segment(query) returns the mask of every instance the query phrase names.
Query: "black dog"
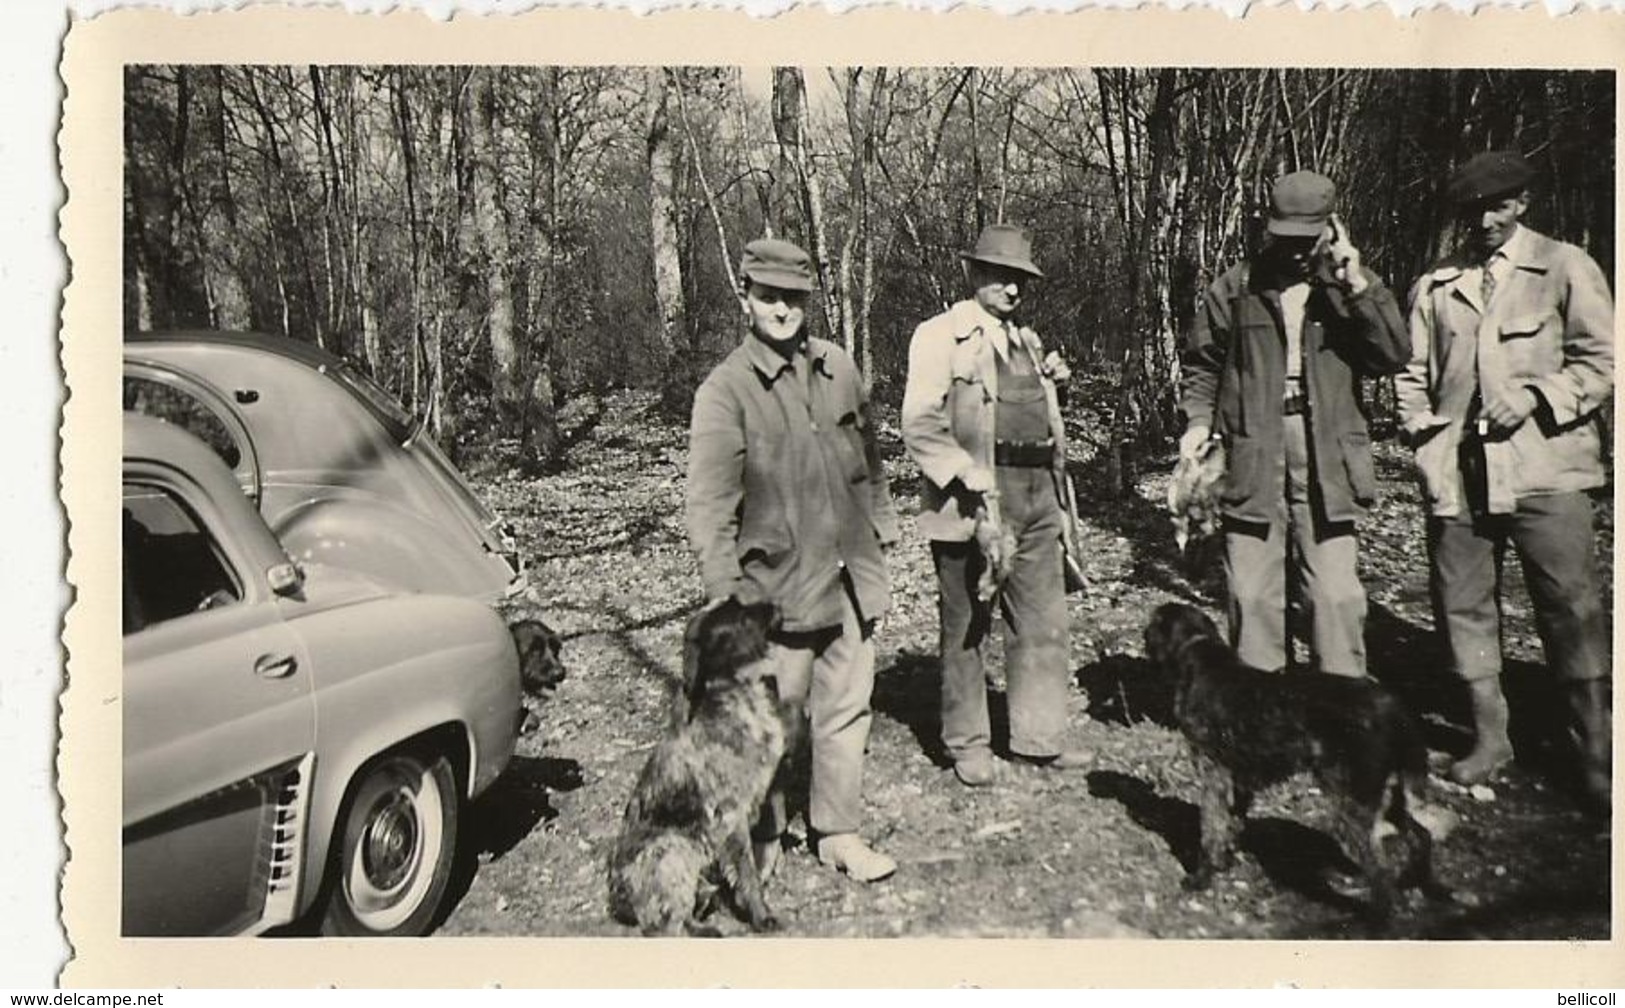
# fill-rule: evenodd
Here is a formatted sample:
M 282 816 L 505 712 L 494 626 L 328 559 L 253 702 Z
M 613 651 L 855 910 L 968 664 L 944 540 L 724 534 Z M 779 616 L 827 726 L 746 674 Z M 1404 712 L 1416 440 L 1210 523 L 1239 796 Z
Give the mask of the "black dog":
M 678 706 L 683 708 L 644 766 L 630 800 L 609 863 L 609 910 L 615 920 L 640 927 L 645 934 L 719 934 L 700 922 L 718 885 L 727 890 L 739 914 L 757 931 L 777 929 L 778 922 L 767 905 L 750 843 L 750 828 L 772 784 L 785 751 L 786 733 L 767 641 L 778 620 L 771 604 L 745 605 L 730 599 L 692 619 L 685 635 L 685 683 Z
M 566 678 L 566 670 L 561 658 L 562 643 L 559 635 L 538 618 L 522 618 L 509 623 L 509 630 L 518 653 L 522 693 L 521 734 L 529 734 L 541 724 L 538 708 Z
M 1188 888 L 1202 888 L 1233 863 L 1235 840 L 1255 792 L 1300 772 L 1311 771 L 1335 803 L 1334 836 L 1360 867 L 1369 883 L 1373 919 L 1384 924 L 1391 918 L 1400 889 L 1417 886 L 1431 897 L 1445 894 L 1432 877 L 1430 833 L 1414 816 L 1426 777 L 1426 750 L 1418 724 L 1397 698 L 1374 680 L 1315 673 L 1271 674 L 1243 665 L 1207 616 L 1187 604 L 1169 603 L 1157 608 L 1145 632 L 1147 657 L 1176 676 L 1175 719 L 1188 742 L 1200 781 L 1201 861 L 1185 880 Z

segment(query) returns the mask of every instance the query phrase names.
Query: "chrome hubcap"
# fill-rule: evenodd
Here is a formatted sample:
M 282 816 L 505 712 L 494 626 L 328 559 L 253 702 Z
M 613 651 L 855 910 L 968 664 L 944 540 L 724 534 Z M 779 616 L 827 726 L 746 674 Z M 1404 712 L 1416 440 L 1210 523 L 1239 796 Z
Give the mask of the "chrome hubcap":
M 389 891 L 401 884 L 409 875 L 414 865 L 420 831 L 412 796 L 401 791 L 397 791 L 381 799 L 370 817 L 361 847 L 363 869 L 370 884 L 380 890 Z

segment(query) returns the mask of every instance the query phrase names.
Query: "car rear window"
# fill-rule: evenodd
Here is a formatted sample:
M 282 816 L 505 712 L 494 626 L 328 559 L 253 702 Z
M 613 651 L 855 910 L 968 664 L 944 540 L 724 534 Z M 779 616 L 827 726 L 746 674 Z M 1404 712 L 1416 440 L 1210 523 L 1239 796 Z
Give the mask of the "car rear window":
M 123 409 L 154 417 L 177 425 L 200 439 L 218 455 L 229 469 L 235 470 L 241 460 L 241 450 L 224 423 L 211 408 L 183 389 L 138 375 L 124 375 L 122 389 Z

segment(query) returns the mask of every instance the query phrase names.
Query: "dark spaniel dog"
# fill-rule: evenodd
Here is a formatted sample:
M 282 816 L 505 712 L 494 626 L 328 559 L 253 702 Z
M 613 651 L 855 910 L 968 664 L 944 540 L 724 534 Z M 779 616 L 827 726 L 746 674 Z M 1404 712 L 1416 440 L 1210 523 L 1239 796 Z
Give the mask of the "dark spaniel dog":
M 1385 926 L 1392 917 L 1399 891 L 1414 885 L 1431 897 L 1445 894 L 1432 877 L 1430 833 L 1415 816 L 1426 777 L 1426 751 L 1419 725 L 1397 697 L 1374 680 L 1317 673 L 1267 673 L 1242 664 L 1208 617 L 1189 605 L 1170 603 L 1157 608 L 1145 632 L 1147 656 L 1176 677 L 1175 718 L 1188 743 L 1200 782 L 1201 860 L 1185 881 L 1188 888 L 1202 888 L 1233 863 L 1235 842 L 1255 792 L 1302 772 L 1311 772 L 1334 802 L 1334 834 L 1346 853 L 1359 865 L 1370 886 L 1372 919 Z

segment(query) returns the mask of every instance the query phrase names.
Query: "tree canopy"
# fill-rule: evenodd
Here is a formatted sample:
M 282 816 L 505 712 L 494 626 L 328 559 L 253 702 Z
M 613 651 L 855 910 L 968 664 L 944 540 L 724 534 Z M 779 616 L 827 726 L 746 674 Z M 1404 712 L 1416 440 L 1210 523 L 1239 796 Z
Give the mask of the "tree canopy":
M 141 66 L 126 69 L 124 315 L 127 328 L 206 327 L 280 332 L 356 359 L 411 408 L 462 463 L 544 468 L 559 457 L 558 409 L 567 396 L 622 387 L 658 388 L 668 409 L 681 415 L 699 378 L 742 334 L 733 272 L 744 241 L 766 233 L 794 239 L 814 254 L 822 289 L 809 324 L 851 350 L 883 403 L 900 399 L 912 327 L 963 294 L 958 254 L 987 222 L 1010 221 L 1031 227 L 1046 280 L 1026 318 L 1073 362 L 1113 382 L 1111 445 L 1125 480 L 1137 454 L 1164 441 L 1176 419 L 1177 341 L 1200 289 L 1257 240 L 1271 180 L 1297 168 L 1320 170 L 1339 183 L 1341 212 L 1368 265 L 1401 291 L 1453 240 L 1443 186 L 1452 168 L 1480 149 L 1519 148 L 1540 170 L 1530 224 L 1588 249 L 1613 276 L 1614 147 L 1613 74 L 1579 71 L 968 67 L 775 67 L 765 76 L 736 67 Z

